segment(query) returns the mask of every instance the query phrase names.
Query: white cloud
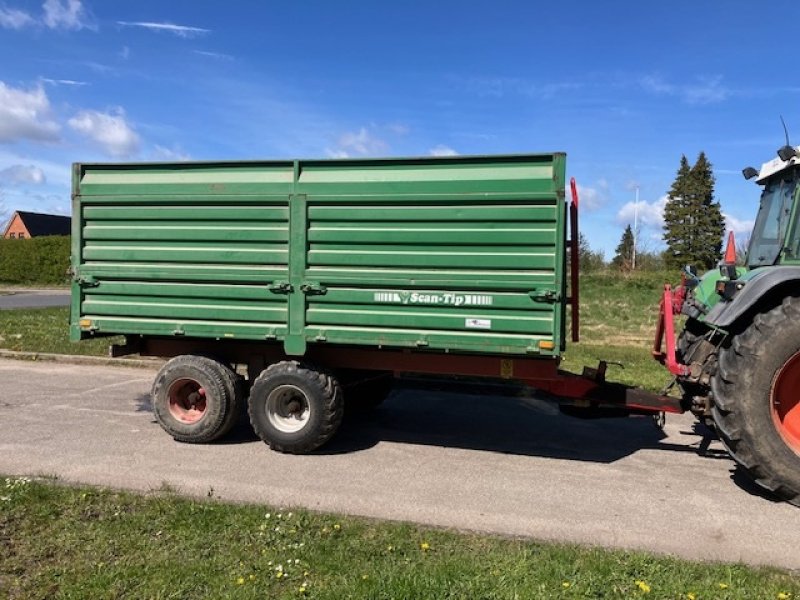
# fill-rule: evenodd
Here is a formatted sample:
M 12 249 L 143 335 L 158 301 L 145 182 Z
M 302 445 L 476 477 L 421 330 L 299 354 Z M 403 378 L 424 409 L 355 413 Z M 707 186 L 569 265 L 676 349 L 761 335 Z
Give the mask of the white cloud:
M 635 218 L 638 222 L 639 226 L 659 229 L 663 228 L 664 221 L 663 214 L 668 198 L 666 194 L 660 198 L 652 202 L 641 200 L 638 203 L 634 201 L 626 203 L 617 213 L 617 221 L 622 224 L 629 224 L 633 225 Z
M 24 139 L 40 141 L 55 141 L 58 137 L 59 125 L 51 119 L 49 101 L 45 92 L 41 85 L 29 90 L 14 88 L 0 81 L 0 142 L 12 142 Z
M 43 21 L 46 26 L 51 29 L 56 29 L 79 30 L 83 28 L 96 29 L 80 0 L 46 0 L 43 5 L 44 14 Z
M 27 26 L 32 26 L 36 24 L 36 20 L 28 13 L 21 10 L 0 7 L 0 24 L 3 28 L 19 30 Z
M 543 100 L 548 100 L 561 95 L 581 88 L 583 84 L 572 82 L 552 82 L 540 83 L 516 77 L 473 77 L 462 81 L 467 90 L 480 96 L 500 98 L 511 95 L 516 95 Z
M 733 231 L 736 237 L 745 236 L 749 236 L 754 226 L 754 220 L 742 220 L 737 218 L 732 215 L 726 213 L 722 213 L 726 223 L 726 227 L 728 231 Z
M 442 144 L 439 144 L 429 150 L 429 154 L 433 156 L 443 157 L 448 156 L 456 156 L 460 154 L 452 148 Z
M 608 201 L 609 185 L 606 179 L 601 178 L 595 182 L 594 186 L 584 186 L 577 183 L 577 189 L 579 201 L 579 205 L 582 210 L 591 211 L 601 208 Z M 571 201 L 571 194 L 568 190 L 568 195 Z
M 155 145 L 153 153 L 153 158 L 158 161 L 177 162 L 183 162 L 191 160 L 191 156 L 178 146 L 174 146 L 170 148 L 159 145 Z
M 78 87 L 88 85 L 88 82 L 66 79 L 57 79 L 43 78 L 42 81 L 51 85 L 57 86 L 60 85 L 73 86 Z
M 199 55 L 221 60 L 233 60 L 233 56 L 228 54 L 210 51 L 194 50 L 193 52 Z
M 124 111 L 119 108 L 114 111 L 105 113 L 91 110 L 81 111 L 68 121 L 69 126 L 76 131 L 98 144 L 111 155 L 117 157 L 127 157 L 137 152 L 139 147 L 140 139 L 138 135 L 125 119 Z
M 649 75 L 640 79 L 640 84 L 642 88 L 651 93 L 658 95 L 665 95 L 678 97 L 688 104 L 702 105 L 723 102 L 733 93 L 723 83 L 723 79 L 721 75 L 706 77 L 697 77 L 694 82 L 686 84 L 675 84 L 668 82 L 656 75 Z
M 346 132 L 340 136 L 337 147 L 326 151 L 329 156 L 335 158 L 345 158 L 351 156 L 361 156 L 374 155 L 384 153 L 388 150 L 388 145 L 364 126 L 355 132 Z
M 117 24 L 124 26 L 144 28 L 154 32 L 168 32 L 183 38 L 191 38 L 208 33 L 212 30 L 196 27 L 183 25 L 179 25 L 167 22 L 137 22 L 117 21 Z
M 15 164 L 0 171 L 0 181 L 4 181 L 13 184 L 43 184 L 47 181 L 44 171 L 39 167 L 32 165 Z

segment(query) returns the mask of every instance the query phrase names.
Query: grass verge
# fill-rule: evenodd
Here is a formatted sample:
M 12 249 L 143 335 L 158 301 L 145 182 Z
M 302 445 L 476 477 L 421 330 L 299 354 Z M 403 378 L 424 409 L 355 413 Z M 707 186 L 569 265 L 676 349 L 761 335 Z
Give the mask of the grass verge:
M 800 598 L 800 579 L 782 571 L 733 565 L 695 563 L 637 552 L 612 551 L 457 533 L 408 525 L 254 506 L 230 505 L 215 501 L 179 498 L 169 490 L 142 495 L 84 487 L 69 487 L 23 478 L 0 479 L 0 595 L 9 598 L 392 598 L 657 598 L 705 599 Z
M 69 341 L 69 309 L 62 307 L 50 308 L 0 310 L 0 348 L 18 351 L 101 356 L 107 356 L 109 343 L 122 343 L 123 337 L 95 339 L 74 343 Z

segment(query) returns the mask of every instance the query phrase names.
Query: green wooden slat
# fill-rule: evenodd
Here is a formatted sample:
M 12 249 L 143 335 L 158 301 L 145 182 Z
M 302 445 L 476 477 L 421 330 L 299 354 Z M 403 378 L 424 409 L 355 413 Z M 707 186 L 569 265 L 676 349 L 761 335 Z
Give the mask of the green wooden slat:
M 458 271 L 438 268 L 430 271 L 425 271 L 414 268 L 391 267 L 383 268 L 357 267 L 353 266 L 339 267 L 311 266 L 306 273 L 308 279 L 330 285 L 359 285 L 370 287 L 377 285 L 403 289 L 419 289 L 434 286 L 439 289 L 456 290 L 513 290 L 528 291 L 538 285 L 553 286 L 556 279 L 553 269 L 532 270 L 516 269 L 512 271 L 502 270 L 491 270 L 481 271 L 474 269 Z
M 393 307 L 443 309 L 458 308 L 462 310 L 468 310 L 479 307 L 483 310 L 513 309 L 519 311 L 525 311 L 520 316 L 535 315 L 538 310 L 552 312 L 552 307 L 548 304 L 540 305 L 526 292 L 532 290 L 536 286 L 531 286 L 523 293 L 498 292 L 493 285 L 487 290 L 465 290 L 450 286 L 446 293 L 436 289 L 420 287 L 413 289 L 381 288 L 370 287 L 366 289 L 339 287 L 329 287 L 324 295 L 312 296 L 308 300 L 310 308 L 316 305 L 327 305 L 348 306 L 355 310 L 371 310 L 375 307 Z M 548 286 L 541 285 L 538 287 L 552 289 L 553 283 Z
M 539 221 L 554 222 L 558 217 L 553 206 L 541 206 L 494 204 L 485 201 L 479 206 L 444 206 L 434 205 L 429 207 L 423 206 L 317 206 L 313 205 L 309 207 L 309 217 L 312 223 L 319 221 L 374 221 L 378 222 L 389 221 L 438 221 L 447 222 L 480 221 L 484 222 L 503 221 L 517 222 L 524 221 Z
M 267 283 L 288 277 L 288 270 L 286 266 L 222 264 L 218 265 L 204 264 L 156 263 L 106 262 L 87 261 L 81 268 L 81 274 L 88 277 L 112 280 L 126 279 L 163 281 L 170 280 L 200 282 L 218 282 L 223 281 L 237 283 L 261 282 Z
M 180 241 L 184 240 L 217 241 L 284 242 L 288 241 L 288 226 L 259 226 L 251 223 L 235 222 L 216 223 L 208 222 L 194 223 L 189 221 L 181 222 L 158 222 L 158 226 L 150 222 L 138 222 L 118 221 L 113 225 L 96 225 L 91 223 L 84 227 L 83 236 L 85 240 L 137 240 L 160 241 Z
M 269 290 L 267 285 L 223 284 L 201 283 L 150 282 L 138 280 L 130 281 L 120 281 L 106 280 L 100 282 L 89 290 L 92 296 L 105 295 L 149 297 L 195 298 L 239 300 L 255 300 L 265 302 L 286 302 L 286 296 L 275 294 Z
M 309 250 L 308 259 L 311 265 L 395 266 L 427 268 L 443 268 L 485 269 L 492 268 L 513 270 L 518 269 L 553 269 L 555 265 L 555 258 L 552 254 L 527 251 L 515 252 L 495 250 L 494 252 L 463 249 L 429 248 L 414 250 L 383 249 L 379 250 L 349 248 L 338 250 L 325 249 Z
M 400 243 L 412 245 L 427 244 L 456 244 L 467 243 L 501 245 L 518 245 L 532 243 L 553 245 L 556 233 L 554 222 L 549 228 L 540 224 L 523 226 L 504 223 L 502 228 L 495 223 L 485 225 L 479 224 L 469 227 L 456 227 L 452 224 L 406 224 L 396 224 L 392 226 L 370 227 L 361 222 L 356 225 L 312 226 L 309 231 L 309 241 L 314 242 L 345 243 Z
M 191 206 L 163 206 L 143 205 L 130 207 L 110 205 L 116 202 L 115 197 L 107 197 L 103 206 L 86 206 L 83 210 L 85 219 L 93 222 L 111 220 L 148 220 L 152 221 L 173 220 L 206 221 L 218 222 L 223 221 L 255 221 L 259 222 L 276 221 L 288 223 L 288 206 L 263 206 L 267 201 L 263 199 L 258 200 L 260 206 L 240 206 L 238 197 L 229 205 L 220 204 L 220 198 L 214 198 L 215 205 L 211 206 L 198 205 L 197 199 Z M 139 204 L 143 200 L 138 198 Z
M 270 264 L 275 265 L 287 263 L 288 255 L 286 249 L 263 250 L 256 248 L 242 248 L 238 245 L 198 245 L 181 247 L 175 244 L 167 245 L 119 245 L 113 246 L 109 243 L 95 244 L 84 246 L 84 257 L 88 260 L 123 261 L 150 261 L 157 262 L 162 261 L 195 263 L 200 262 L 205 263 Z
M 457 314 L 450 310 L 424 310 L 420 309 L 410 310 L 405 307 L 401 309 L 363 309 L 358 310 L 310 307 L 306 314 L 309 325 L 336 325 L 426 329 L 444 329 L 455 332 L 483 330 L 476 327 L 469 328 L 466 323 L 472 319 L 479 319 L 491 324 L 491 332 L 504 332 L 537 335 L 546 335 L 553 330 L 552 311 L 548 313 L 524 313 L 520 311 L 490 311 L 475 309 Z
M 421 348 L 428 350 L 450 350 L 457 348 L 462 351 L 474 352 L 482 354 L 522 354 L 531 353 L 549 356 L 556 354 L 556 351 L 541 351 L 538 346 L 539 341 L 554 341 L 551 336 L 524 336 L 505 333 L 495 334 L 480 332 L 473 334 L 466 332 L 455 334 L 451 332 L 422 330 L 416 331 L 369 327 L 364 328 L 329 326 L 306 326 L 307 340 L 331 345 L 340 344 L 374 345 L 377 339 L 381 341 L 382 347 Z
M 154 317 L 176 319 L 212 319 L 222 321 L 285 322 L 287 314 L 285 307 L 271 303 L 233 303 L 216 300 L 188 299 L 173 300 L 158 298 L 115 296 L 93 296 L 87 294 L 81 306 L 84 312 L 101 315 L 136 317 Z
M 284 322 L 270 323 L 227 322 L 212 320 L 203 321 L 182 319 L 175 320 L 110 316 L 85 313 L 82 317 L 91 320 L 98 333 L 107 334 L 136 334 L 173 337 L 178 331 L 182 337 L 214 338 L 223 339 L 232 338 L 252 340 L 279 339 L 287 333 Z M 84 337 L 90 337 L 89 332 L 84 332 Z

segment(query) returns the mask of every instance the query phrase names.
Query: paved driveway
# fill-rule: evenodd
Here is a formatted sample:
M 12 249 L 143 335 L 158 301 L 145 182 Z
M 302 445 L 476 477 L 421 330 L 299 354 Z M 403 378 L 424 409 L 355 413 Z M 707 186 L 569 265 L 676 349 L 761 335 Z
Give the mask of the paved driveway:
M 328 447 L 311 456 L 290 456 L 271 452 L 243 422 L 229 440 L 201 446 L 176 443 L 153 422 L 149 397 L 154 370 L 0 360 L 0 474 L 52 474 L 66 480 L 141 490 L 157 489 L 165 482 L 186 493 L 203 496 L 210 492 L 225 500 L 269 503 L 498 533 L 613 547 L 645 549 L 688 557 L 800 568 L 798 544 L 800 509 L 765 498 L 739 472 L 715 443 L 709 457 L 698 456 L 699 437 L 690 418 L 669 416 L 663 433 L 647 418 L 583 421 L 561 415 L 544 402 L 413 391 L 398 392 L 369 417 L 351 418 Z
M 0 309 L 29 308 L 58 307 L 70 306 L 70 290 L 29 290 L 23 291 L 0 292 Z

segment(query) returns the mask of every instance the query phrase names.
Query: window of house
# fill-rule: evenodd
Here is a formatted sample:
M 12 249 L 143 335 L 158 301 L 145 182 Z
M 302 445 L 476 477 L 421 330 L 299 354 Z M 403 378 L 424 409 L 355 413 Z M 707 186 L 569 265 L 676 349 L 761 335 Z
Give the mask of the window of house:
M 16 234 L 12 232 L 11 234 L 10 232 L 10 237 L 11 239 L 15 239 L 16 238 Z
M 24 232 L 20 232 L 18 235 L 19 240 L 20 239 L 24 239 L 25 237 L 25 236 Z

